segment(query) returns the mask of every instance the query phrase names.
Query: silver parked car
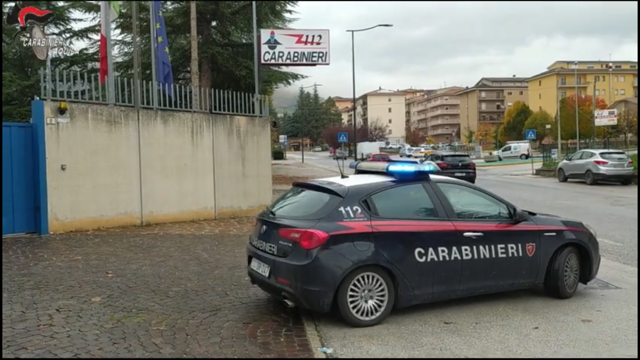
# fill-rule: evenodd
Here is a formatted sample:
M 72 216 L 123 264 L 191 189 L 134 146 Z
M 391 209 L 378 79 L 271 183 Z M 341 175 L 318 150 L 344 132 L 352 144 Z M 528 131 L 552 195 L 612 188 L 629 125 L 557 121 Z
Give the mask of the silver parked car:
M 333 157 L 334 160 L 340 159 L 342 160 L 346 160 L 348 156 L 348 154 L 346 151 L 338 149 L 334 152 Z
M 399 157 L 408 157 L 408 158 L 412 157 L 413 152 L 413 148 L 409 147 L 404 147 L 400 149 L 399 153 Z
M 588 185 L 593 185 L 600 181 L 606 181 L 619 182 L 624 185 L 628 185 L 632 183 L 633 168 L 633 162 L 623 151 L 615 150 L 604 150 L 584 149 L 564 158 L 557 166 L 557 177 L 559 182 L 565 182 L 569 179 L 584 179 Z

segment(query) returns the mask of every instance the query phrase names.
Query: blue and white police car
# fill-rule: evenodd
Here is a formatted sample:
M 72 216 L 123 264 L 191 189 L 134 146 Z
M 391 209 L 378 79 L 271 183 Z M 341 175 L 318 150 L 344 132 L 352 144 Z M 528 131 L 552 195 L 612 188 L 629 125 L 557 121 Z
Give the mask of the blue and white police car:
M 521 209 L 498 196 L 468 182 L 433 174 L 439 169 L 434 164 L 357 162 L 352 164 L 355 174 L 298 182 L 258 216 L 247 246 L 247 264 L 250 281 L 265 291 L 282 299 L 290 306 L 300 306 L 323 314 L 336 306 L 346 323 L 360 328 L 379 324 L 396 308 L 443 300 L 543 286 L 551 296 L 562 299 L 572 298 L 581 283 L 585 284 L 595 278 L 600 264 L 599 245 L 594 231 L 584 223 Z

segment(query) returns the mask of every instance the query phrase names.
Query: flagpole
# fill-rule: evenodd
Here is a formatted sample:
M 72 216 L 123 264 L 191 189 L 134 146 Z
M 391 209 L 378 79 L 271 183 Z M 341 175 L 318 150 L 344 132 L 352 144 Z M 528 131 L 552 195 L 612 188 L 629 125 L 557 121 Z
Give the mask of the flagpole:
M 107 90 L 108 102 L 111 106 L 115 104 L 115 76 L 113 64 L 112 34 L 111 27 L 111 22 L 110 5 L 108 1 L 105 1 L 106 5 L 105 23 L 103 24 L 107 50 Z
M 254 51 L 254 84 L 255 88 L 254 101 L 254 111 L 255 115 L 260 115 L 261 112 L 259 104 L 262 104 L 259 100 L 260 87 L 259 80 L 259 47 L 258 40 L 257 17 L 257 8 L 256 1 L 252 1 L 252 15 L 253 29 Z
M 152 88 L 152 103 L 154 108 L 158 107 L 157 106 L 158 92 L 157 88 L 156 69 L 156 51 L 155 28 L 155 16 L 153 8 L 153 1 L 149 1 L 150 25 L 150 38 L 151 58 L 152 72 L 151 76 Z

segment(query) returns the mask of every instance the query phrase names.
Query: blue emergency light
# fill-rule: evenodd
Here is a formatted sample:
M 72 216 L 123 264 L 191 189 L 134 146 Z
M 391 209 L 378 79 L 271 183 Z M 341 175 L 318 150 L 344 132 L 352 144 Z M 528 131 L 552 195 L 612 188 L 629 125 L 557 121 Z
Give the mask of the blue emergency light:
M 428 174 L 440 171 L 436 164 L 429 163 L 421 164 L 410 162 L 394 162 L 390 163 L 380 162 L 352 162 L 349 167 L 355 170 L 355 174 L 386 174 L 394 176 L 398 179 L 402 178 L 403 179 L 428 178 Z

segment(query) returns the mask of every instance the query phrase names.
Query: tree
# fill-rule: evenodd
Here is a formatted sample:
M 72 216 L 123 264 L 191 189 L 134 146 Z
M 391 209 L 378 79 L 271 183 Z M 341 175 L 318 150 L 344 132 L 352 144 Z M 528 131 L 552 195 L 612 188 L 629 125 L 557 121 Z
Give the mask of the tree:
M 531 129 L 536 130 L 537 136 L 537 142 L 541 144 L 545 137 L 549 136 L 554 137 L 556 128 L 554 118 L 546 111 L 542 109 L 532 114 L 526 121 L 524 124 L 524 130 Z M 550 125 L 550 129 L 547 129 L 547 125 Z
M 413 146 L 417 146 L 421 144 L 426 139 L 422 135 L 418 129 L 414 128 L 410 122 L 406 125 L 405 132 L 405 143 L 410 145 Z
M 386 141 L 389 133 L 389 126 L 383 122 L 380 118 L 376 118 L 368 122 L 368 132 L 365 138 L 369 141 Z
M 617 126 L 619 129 L 619 133 L 624 136 L 626 148 L 629 148 L 629 144 L 628 142 L 629 138 L 633 133 L 637 138 L 638 134 L 638 117 L 637 108 L 631 109 L 627 108 L 622 111 L 618 116 L 618 122 Z
M 468 127 L 467 126 L 466 131 L 464 138 L 467 144 L 473 143 L 474 139 L 475 133 L 473 130 Z
M 560 100 L 560 115 L 561 137 L 566 140 L 571 139 L 576 139 L 576 96 L 573 95 Z M 591 138 L 593 123 L 593 96 L 577 96 L 578 106 L 578 127 L 581 138 Z M 609 106 L 603 98 L 598 97 L 596 101 L 596 109 L 605 109 Z
M 334 100 L 329 96 L 322 104 L 322 116 L 325 122 L 325 127 L 338 126 L 342 124 L 342 114 L 338 108 Z
M 532 115 L 532 111 L 526 103 L 517 100 L 506 112 L 503 120 L 498 132 L 498 136 L 501 142 L 505 143 L 508 141 L 524 139 L 524 125 L 528 118 Z
M 495 128 L 491 124 L 481 123 L 478 128 L 475 134 L 476 142 L 477 144 L 490 143 L 495 140 L 496 132 Z

